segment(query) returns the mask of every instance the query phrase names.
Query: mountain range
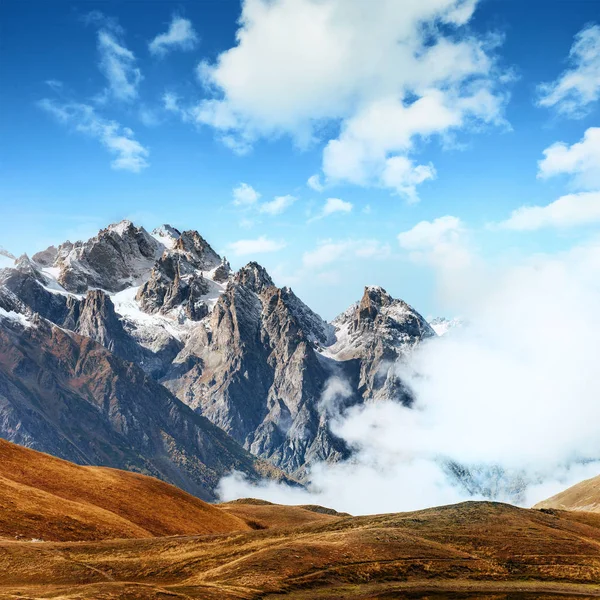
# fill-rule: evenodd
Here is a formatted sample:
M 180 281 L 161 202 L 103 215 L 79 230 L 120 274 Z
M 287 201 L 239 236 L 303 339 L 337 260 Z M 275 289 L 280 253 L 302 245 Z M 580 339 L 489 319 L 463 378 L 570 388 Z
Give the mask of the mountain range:
M 197 231 L 182 231 L 165 224 L 150 233 L 127 220 L 107 227 L 88 240 L 52 246 L 31 256 L 15 257 L 3 250 L 0 274 L 0 437 L 82 464 L 112 466 L 154 475 L 207 499 L 213 499 L 215 486 L 223 474 L 235 469 L 251 478 L 266 477 L 303 482 L 307 467 L 319 461 L 338 461 L 349 456 L 351 450 L 328 428 L 331 415 L 357 404 L 391 398 L 410 407 L 412 395 L 393 367 L 423 341 L 437 336 L 434 330 L 415 309 L 376 286 L 365 287 L 363 296 L 332 322 L 325 322 L 288 287 L 277 288 L 266 269 L 253 261 L 235 272 Z

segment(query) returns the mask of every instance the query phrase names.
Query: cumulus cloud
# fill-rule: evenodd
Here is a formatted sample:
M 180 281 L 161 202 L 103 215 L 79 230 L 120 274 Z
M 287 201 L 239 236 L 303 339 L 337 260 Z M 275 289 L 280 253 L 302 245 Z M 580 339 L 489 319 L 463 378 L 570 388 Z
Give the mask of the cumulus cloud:
M 156 36 L 148 45 L 150 53 L 155 55 L 162 56 L 166 55 L 169 51 L 177 49 L 186 51 L 194 49 L 198 42 L 198 37 L 190 21 L 181 17 L 174 15 L 167 31 Z
M 230 253 L 236 256 L 242 256 L 269 253 L 277 252 L 286 246 L 285 242 L 270 239 L 265 236 L 261 236 L 256 239 L 251 239 L 239 240 L 228 245 L 228 249 Z
M 575 36 L 568 59 L 570 65 L 555 81 L 540 85 L 538 89 L 539 95 L 538 106 L 555 108 L 559 113 L 572 118 L 581 118 L 589 112 L 590 106 L 600 98 L 600 25 L 588 25 Z
M 419 345 L 408 362 L 397 365 L 398 373 L 412 390 L 416 401 L 411 409 L 392 402 L 367 403 L 333 419 L 332 429 L 355 450 L 352 459 L 334 465 L 320 464 L 311 469 L 308 490 L 294 489 L 270 482 L 255 486 L 237 476 L 225 478 L 220 487 L 223 500 L 251 496 L 284 503 L 328 505 L 356 514 L 411 510 L 468 499 L 487 497 L 528 506 L 600 471 L 600 440 L 598 436 L 600 380 L 597 376 L 597 358 L 600 346 L 600 243 L 591 243 L 560 255 L 535 257 L 506 269 L 487 268 L 484 274 L 469 274 L 477 281 L 465 290 L 462 279 L 443 278 L 440 284 L 460 287 L 451 291 L 462 298 L 469 326 Z M 334 382 L 330 392 L 345 393 Z M 422 239 L 431 240 L 431 235 L 413 236 Z
M 99 68 L 106 78 L 109 86 L 105 94 L 122 101 L 129 102 L 137 98 L 139 85 L 142 79 L 141 70 L 136 66 L 137 62 L 134 53 L 126 48 L 120 40 L 122 30 L 113 27 L 112 29 L 102 28 L 98 31 L 98 50 L 100 55 Z
M 338 138 L 329 139 L 323 154 L 323 173 L 327 180 L 370 186 L 382 186 L 415 201 L 417 186 L 436 175 L 432 165 L 415 163 L 411 157 L 417 140 L 426 140 L 434 136 L 442 137 L 475 124 L 500 124 L 506 97 L 497 87 L 507 80 L 500 75 L 493 56 L 499 36 L 477 37 L 466 28 L 477 4 L 476 0 L 431 0 L 405 3 L 399 11 L 397 0 L 381 0 L 376 11 L 361 0 L 244 0 L 235 46 L 219 55 L 214 63 L 202 62 L 197 69 L 201 80 L 213 96 L 202 100 L 189 112 L 195 122 L 211 126 L 234 147 L 241 146 L 245 151 L 257 138 L 290 135 L 300 147 L 314 142 L 318 134 L 333 130 L 322 126 L 329 123 L 341 124 Z M 320 180 L 311 178 L 311 182 L 319 191 Z
M 49 99 L 44 99 L 39 102 L 39 106 L 54 117 L 60 122 L 72 128 L 76 131 L 96 139 L 115 157 L 111 163 L 112 168 L 118 170 L 126 170 L 137 173 L 150 166 L 147 160 L 150 151 L 134 138 L 134 133 L 131 129 L 122 126 L 118 122 L 100 117 L 92 106 L 75 102 L 59 103 Z
M 241 183 L 233 189 L 233 201 L 234 205 L 239 206 L 249 206 L 253 205 L 258 201 L 261 196 L 252 186 L 246 183 Z
M 520 231 L 531 231 L 549 227 L 558 228 L 567 228 L 600 222 L 600 192 L 581 192 L 562 196 L 557 200 L 545 206 L 523 206 L 512 212 L 510 217 L 499 224 L 500 228 Z
M 275 197 L 272 201 L 263 203 L 259 206 L 259 212 L 264 213 L 271 215 L 277 215 L 281 214 L 296 202 L 297 198 L 291 195 L 285 195 L 281 196 Z
M 543 151 L 544 157 L 538 164 L 538 178 L 545 179 L 563 174 L 571 177 L 575 187 L 582 190 L 600 189 L 600 128 L 592 127 L 587 129 L 582 140 L 570 146 L 562 142 L 556 143 Z

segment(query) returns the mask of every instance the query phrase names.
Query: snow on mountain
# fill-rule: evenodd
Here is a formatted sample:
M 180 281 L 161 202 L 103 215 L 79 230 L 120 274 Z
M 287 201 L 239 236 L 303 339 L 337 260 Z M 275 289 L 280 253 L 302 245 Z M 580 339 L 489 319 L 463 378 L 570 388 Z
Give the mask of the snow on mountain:
M 181 235 L 181 232 L 175 228 L 167 224 L 163 224 L 163 225 L 153 230 L 151 235 L 160 243 L 165 247 L 169 249 L 172 249 Z
M 176 395 L 180 400 L 224 430 L 249 451 L 302 478 L 306 466 L 322 460 L 336 461 L 347 455 L 348 449 L 329 432 L 328 417 L 322 398 L 332 377 L 349 382 L 341 400 L 348 405 L 391 398 L 409 405 L 411 399 L 394 366 L 398 360 L 405 360 L 416 344 L 436 334 L 418 312 L 377 285 L 366 287 L 362 298 L 331 323 L 326 322 L 288 288 L 278 288 L 264 268 L 253 261 L 234 273 L 228 264 L 197 231 L 182 231 L 165 224 L 149 233 L 127 220 L 107 227 L 88 240 L 51 247 L 34 255 L 32 260 L 24 256 L 0 277 L 0 286 L 17 294 L 28 315 L 35 313 L 59 327 L 95 340 L 116 356 L 140 366 L 146 374 Z M 18 307 L 1 303 L 3 321 L 22 313 Z
M 463 320 L 459 318 L 454 318 L 450 319 L 443 317 L 437 317 L 435 318 L 428 318 L 429 323 L 438 336 L 442 336 L 446 334 L 453 329 L 464 325 Z

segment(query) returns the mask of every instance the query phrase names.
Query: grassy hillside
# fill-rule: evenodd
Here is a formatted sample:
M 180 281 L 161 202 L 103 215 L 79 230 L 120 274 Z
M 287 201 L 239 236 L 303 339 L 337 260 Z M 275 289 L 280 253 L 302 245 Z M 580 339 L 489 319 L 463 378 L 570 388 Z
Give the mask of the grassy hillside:
M 1 440 L 0 441 L 0 537 L 11 539 L 41 539 L 47 541 L 97 540 L 112 538 L 135 538 L 159 536 L 219 533 L 251 529 L 244 521 L 172 486 L 154 478 L 115 469 L 81 466 Z

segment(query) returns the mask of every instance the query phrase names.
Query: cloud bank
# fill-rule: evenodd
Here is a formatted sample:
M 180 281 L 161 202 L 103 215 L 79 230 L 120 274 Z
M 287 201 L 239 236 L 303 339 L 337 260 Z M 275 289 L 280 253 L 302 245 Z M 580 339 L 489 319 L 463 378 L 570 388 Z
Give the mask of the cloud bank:
M 318 503 L 357 514 L 410 510 L 467 499 L 491 497 L 528 506 L 584 478 L 600 473 L 600 439 L 597 425 L 600 421 L 600 379 L 597 368 L 600 346 L 600 240 L 559 255 L 533 257 L 509 269 L 464 270 L 463 276 L 446 277 L 446 269 L 457 275 L 456 265 L 436 262 L 441 285 L 453 287 L 440 292 L 460 298 L 469 326 L 421 345 L 408 362 L 396 366 L 415 394 L 416 402 L 412 410 L 390 402 L 371 403 L 334 418 L 331 428 L 355 449 L 352 460 L 332 465 L 318 464 L 311 470 L 311 486 L 305 491 L 271 483 L 254 486 L 234 475 L 223 480 L 220 488 L 223 499 L 252 496 L 283 503 Z M 435 244 L 440 228 L 422 228 L 407 239 L 423 248 L 426 237 Z

